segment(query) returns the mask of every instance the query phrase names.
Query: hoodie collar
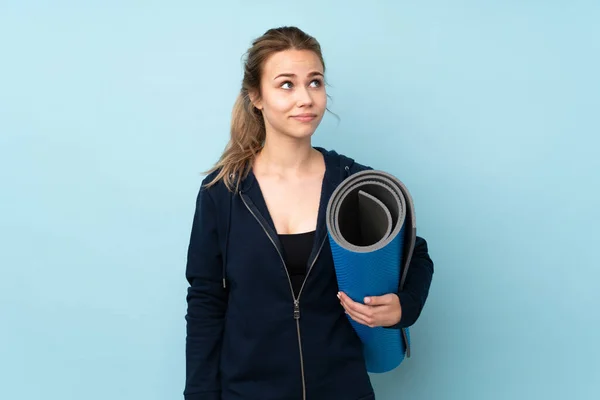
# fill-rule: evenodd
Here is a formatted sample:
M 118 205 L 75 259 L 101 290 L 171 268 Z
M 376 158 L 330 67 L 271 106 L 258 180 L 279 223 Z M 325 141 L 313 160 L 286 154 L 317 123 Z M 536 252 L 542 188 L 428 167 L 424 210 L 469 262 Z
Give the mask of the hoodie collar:
M 343 180 L 349 176 L 349 172 L 355 160 L 340 155 L 334 151 L 329 151 L 321 147 L 312 147 L 323 154 L 325 165 L 324 186 L 337 187 Z M 248 192 L 256 182 L 256 178 L 251 168 L 245 179 L 240 184 L 240 188 L 241 192 Z

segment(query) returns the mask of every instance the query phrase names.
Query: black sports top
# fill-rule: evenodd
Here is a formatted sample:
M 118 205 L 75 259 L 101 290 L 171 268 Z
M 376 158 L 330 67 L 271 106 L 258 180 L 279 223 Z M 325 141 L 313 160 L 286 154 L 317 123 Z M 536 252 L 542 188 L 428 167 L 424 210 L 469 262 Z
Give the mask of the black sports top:
M 313 245 L 315 231 L 296 234 L 282 234 L 278 235 L 284 251 L 283 257 L 290 277 L 295 296 L 297 297 L 299 293 L 307 271 L 307 265 Z

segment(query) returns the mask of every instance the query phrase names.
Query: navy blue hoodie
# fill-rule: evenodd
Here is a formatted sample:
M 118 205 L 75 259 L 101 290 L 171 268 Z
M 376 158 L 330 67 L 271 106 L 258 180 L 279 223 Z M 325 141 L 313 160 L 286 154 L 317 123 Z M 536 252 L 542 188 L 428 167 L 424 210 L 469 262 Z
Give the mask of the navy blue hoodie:
M 364 400 L 375 398 L 362 353 L 361 344 L 336 296 L 338 289 L 325 223 L 325 211 L 332 192 L 348 175 L 369 168 L 335 152 L 317 148 L 324 154 L 326 169 L 323 181 L 316 233 L 305 282 L 299 296 L 295 298 L 281 256 L 282 248 L 258 184 L 252 172 L 242 181 L 238 192 L 232 194 L 221 181 L 208 189 L 203 185 L 215 175 L 206 176 L 198 195 L 188 251 L 186 277 L 190 285 L 187 296 L 186 380 L 184 395 L 186 400 Z M 403 310 L 401 321 L 393 329 L 411 326 L 417 320 L 426 301 L 433 272 L 433 265 L 424 239 L 418 237 L 403 290 L 398 293 Z

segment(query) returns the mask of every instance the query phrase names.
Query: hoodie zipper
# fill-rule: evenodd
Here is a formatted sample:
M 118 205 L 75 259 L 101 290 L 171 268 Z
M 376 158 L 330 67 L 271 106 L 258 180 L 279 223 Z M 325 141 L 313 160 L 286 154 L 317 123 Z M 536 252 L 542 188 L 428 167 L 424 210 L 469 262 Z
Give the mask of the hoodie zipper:
M 287 276 L 290 289 L 294 304 L 293 315 L 294 320 L 296 321 L 297 335 L 299 349 L 303 396 L 303 400 L 306 400 L 306 387 L 304 365 L 302 345 L 300 326 L 299 322 L 300 316 L 300 308 L 299 303 L 301 295 L 307 279 L 315 263 L 319 256 L 327 237 L 322 240 L 317 253 L 311 263 L 308 269 L 297 298 L 294 293 L 292 284 L 286 264 L 282 255 L 274 240 L 258 217 L 251 209 L 242 195 L 241 198 L 245 206 L 257 221 L 275 248 L 279 256 Z

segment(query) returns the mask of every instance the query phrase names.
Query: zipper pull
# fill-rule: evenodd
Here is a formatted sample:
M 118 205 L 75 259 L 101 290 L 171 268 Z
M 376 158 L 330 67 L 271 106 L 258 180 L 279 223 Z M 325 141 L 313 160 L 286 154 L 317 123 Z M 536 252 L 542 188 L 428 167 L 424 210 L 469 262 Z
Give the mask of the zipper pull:
M 294 300 L 294 319 L 298 320 L 299 318 L 300 320 L 300 313 L 299 302 L 298 300 Z

